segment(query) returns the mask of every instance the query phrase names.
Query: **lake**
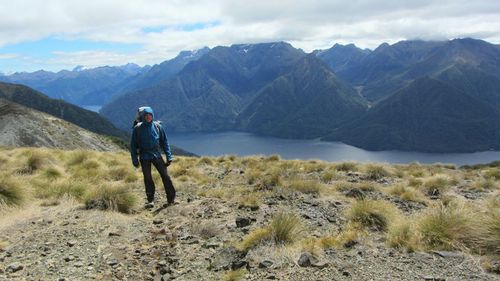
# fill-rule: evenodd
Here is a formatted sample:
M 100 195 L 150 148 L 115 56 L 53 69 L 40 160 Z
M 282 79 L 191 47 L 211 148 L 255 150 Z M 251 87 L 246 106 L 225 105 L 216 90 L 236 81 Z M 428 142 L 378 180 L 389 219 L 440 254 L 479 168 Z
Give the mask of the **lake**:
M 257 155 L 267 155 L 278 154 L 284 159 L 317 159 L 334 162 L 343 161 L 373 162 L 402 163 L 418 162 L 423 163 L 451 163 L 459 165 L 485 163 L 500 160 L 500 151 L 491 151 L 471 153 L 428 153 L 393 151 L 368 151 L 338 142 L 326 142 L 315 140 L 284 139 L 262 136 L 240 132 L 226 132 L 222 133 L 202 133 L 168 134 L 169 143 L 199 155 L 216 156 L 231 154 L 240 156 Z
M 85 109 L 96 112 L 100 112 L 98 111 L 103 107 L 99 105 L 90 105 L 88 106 L 81 106 Z

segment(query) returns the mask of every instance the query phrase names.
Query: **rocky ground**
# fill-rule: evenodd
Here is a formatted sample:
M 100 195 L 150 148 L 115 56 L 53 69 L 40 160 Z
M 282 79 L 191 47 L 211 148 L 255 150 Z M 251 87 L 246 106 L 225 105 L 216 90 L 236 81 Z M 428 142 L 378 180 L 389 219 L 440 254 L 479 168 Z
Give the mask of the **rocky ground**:
M 258 205 L 245 205 L 230 196 L 214 196 L 201 191 L 195 182 L 179 180 L 180 176 L 174 176 L 178 192 L 178 204 L 164 208 L 164 191 L 160 191 L 155 209 L 149 210 L 139 209 L 131 214 L 86 209 L 84 204 L 72 199 L 61 199 L 53 206 L 37 199 L 22 209 L 10 209 L 0 217 L 0 280 L 500 280 L 500 276 L 485 271 L 478 256 L 457 251 L 408 251 L 388 247 L 384 232 L 372 231 L 339 247 L 305 250 L 303 246 L 291 246 L 262 243 L 246 252 L 236 245 L 252 230 L 266 225 L 276 212 L 283 210 L 298 214 L 306 230 L 304 235 L 314 238 L 341 231 L 346 225 L 346 211 L 355 196 L 391 201 L 404 214 L 411 214 L 425 208 L 425 204 L 397 199 L 378 190 L 350 190 L 342 193 L 322 194 L 274 190 L 266 195 Z M 246 177 L 243 170 L 207 167 L 203 168 L 205 173 L 223 183 L 226 189 L 235 188 L 234 196 L 239 185 L 230 185 L 240 177 Z M 342 173 L 343 180 L 353 182 L 362 181 L 361 173 Z M 463 197 L 478 200 L 486 195 L 478 191 L 464 193 Z M 378 181 L 381 186 L 393 184 L 398 179 L 389 177 Z M 214 190 L 213 181 L 202 186 L 208 190 Z M 141 197 L 143 190 L 139 188 L 134 191 Z
M 180 204 L 163 209 L 158 208 L 133 215 L 122 215 L 110 212 L 84 210 L 83 206 L 72 206 L 72 200 L 59 206 L 38 207 L 28 216 L 24 215 L 3 229 L 2 234 L 8 245 L 0 255 L 0 280 L 221 280 L 227 270 L 239 268 L 248 268 L 243 280 L 500 280 L 499 276 L 485 273 L 477 259 L 464 253 L 443 251 L 407 253 L 387 248 L 382 237 L 375 236 L 344 248 L 327 250 L 320 260 L 299 252 L 291 253 L 277 249 L 268 250 L 271 245 L 264 245 L 250 253 L 244 253 L 235 249 L 231 243 L 239 240 L 255 225 L 263 224 L 265 218 L 284 205 L 298 210 L 308 224 L 322 228 L 336 227 L 337 221 L 342 220 L 340 213 L 345 203 L 338 201 L 320 200 L 303 196 L 292 201 L 278 198 L 269 201 L 257 210 L 244 209 L 220 199 L 200 198 L 181 193 L 179 197 Z

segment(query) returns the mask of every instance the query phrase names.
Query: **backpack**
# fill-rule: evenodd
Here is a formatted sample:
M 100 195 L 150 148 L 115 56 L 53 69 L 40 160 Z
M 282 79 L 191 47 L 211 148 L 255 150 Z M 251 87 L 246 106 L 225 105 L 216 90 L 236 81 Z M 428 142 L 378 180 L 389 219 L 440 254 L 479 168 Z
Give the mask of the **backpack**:
M 143 113 L 146 108 L 148 108 L 147 106 L 143 106 L 138 108 L 136 113 L 135 120 L 134 120 L 132 128 L 135 128 L 137 124 L 143 121 L 142 119 Z
M 140 129 L 140 125 L 141 125 L 143 121 L 142 119 L 143 113 L 146 108 L 148 108 L 147 106 L 143 106 L 138 108 L 136 114 L 134 122 L 132 127 L 134 131 L 137 130 L 136 135 L 136 141 L 140 148 L 141 147 L 140 138 L 139 139 Z M 160 138 L 159 143 L 159 147 L 157 147 L 157 150 L 161 152 L 161 145 L 164 143 L 163 134 L 161 134 L 161 123 L 162 122 L 154 120 L 156 121 L 153 121 L 153 126 L 154 126 L 157 133 L 159 134 Z M 140 149 L 138 149 L 137 153 L 140 154 Z

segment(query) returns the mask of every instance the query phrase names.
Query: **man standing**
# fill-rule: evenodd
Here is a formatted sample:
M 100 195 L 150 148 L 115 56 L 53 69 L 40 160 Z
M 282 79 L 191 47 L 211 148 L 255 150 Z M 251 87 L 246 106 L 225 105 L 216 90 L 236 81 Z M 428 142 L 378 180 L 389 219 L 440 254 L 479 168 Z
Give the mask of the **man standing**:
M 144 207 L 148 209 L 154 207 L 155 191 L 155 185 L 151 173 L 151 163 L 156 168 L 160 175 L 167 195 L 167 203 L 164 207 L 175 204 L 175 196 L 176 192 L 171 179 L 167 172 L 167 168 L 171 163 L 173 159 L 165 131 L 159 122 L 154 121 L 154 114 L 152 108 L 148 107 L 143 107 L 139 113 L 141 122 L 137 123 L 134 127 L 131 139 L 130 149 L 133 165 L 137 168 L 139 167 L 138 154 L 140 159 L 140 164 L 144 178 L 147 200 Z M 162 149 L 166 155 L 166 164 L 163 160 L 161 153 Z

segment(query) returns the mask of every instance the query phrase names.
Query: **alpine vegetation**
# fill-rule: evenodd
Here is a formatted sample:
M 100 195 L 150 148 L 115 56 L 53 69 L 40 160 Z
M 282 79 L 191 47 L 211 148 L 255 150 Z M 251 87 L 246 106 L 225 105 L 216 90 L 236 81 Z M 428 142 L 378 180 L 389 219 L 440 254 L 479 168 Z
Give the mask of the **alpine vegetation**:
M 279 278 L 286 280 L 309 280 L 313 275 L 315 279 L 325 280 L 350 278 L 360 280 L 375 278 L 386 279 L 413 280 L 431 274 L 433 278 L 489 280 L 497 278 L 500 253 L 500 199 L 499 165 L 457 167 L 453 165 L 330 163 L 322 161 L 284 160 L 277 156 L 238 157 L 233 155 L 214 157 L 195 157 L 177 156 L 167 170 L 177 190 L 177 204 L 168 204 L 164 189 L 157 188 L 157 204 L 148 210 L 140 203 L 146 201 L 141 171 L 132 165 L 129 152 L 66 151 L 42 148 L 0 148 L 0 279 L 19 280 L 32 278 L 57 279 L 63 276 L 77 280 L 91 278 L 104 280 L 119 279 L 137 280 L 171 278 L 189 280 L 261 280 Z M 160 176 L 154 172 L 155 182 L 160 183 Z M 55 272 L 45 261 L 60 269 Z

